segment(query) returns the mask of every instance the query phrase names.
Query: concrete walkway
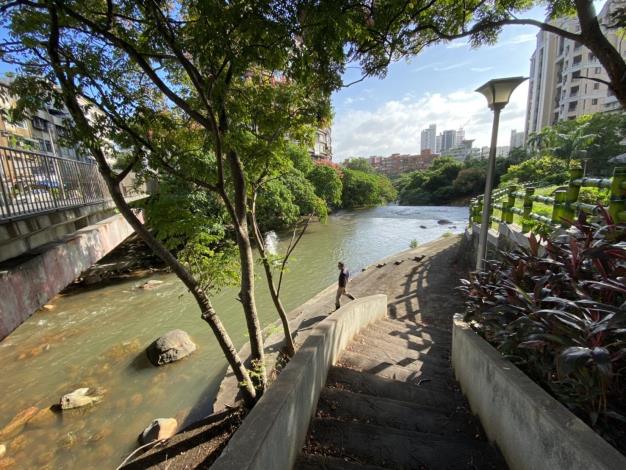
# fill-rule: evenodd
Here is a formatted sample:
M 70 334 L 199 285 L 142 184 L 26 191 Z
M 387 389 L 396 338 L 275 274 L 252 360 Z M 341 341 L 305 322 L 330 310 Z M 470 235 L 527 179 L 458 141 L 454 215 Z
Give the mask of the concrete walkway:
M 378 268 L 378 283 L 368 283 L 367 293 L 362 291 L 363 284 L 352 290 L 358 295 L 387 294 L 389 319 L 378 322 L 356 337 L 329 374 L 326 387 L 322 392 L 303 452 L 294 469 L 315 469 L 385 468 L 392 469 L 498 469 L 506 467 L 498 451 L 487 443 L 479 423 L 471 414 L 465 400 L 457 387 L 449 361 L 450 354 L 452 314 L 463 310 L 462 302 L 454 289 L 463 270 L 455 263 L 458 254 L 458 238 L 451 237 L 428 244 L 427 248 L 406 253 Z

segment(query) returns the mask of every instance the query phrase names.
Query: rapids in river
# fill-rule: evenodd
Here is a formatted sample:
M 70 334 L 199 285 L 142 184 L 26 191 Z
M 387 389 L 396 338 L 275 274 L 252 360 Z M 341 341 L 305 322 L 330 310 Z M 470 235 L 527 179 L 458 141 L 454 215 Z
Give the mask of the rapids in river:
M 104 400 L 97 405 L 58 413 L 43 412 L 21 430 L 0 436 L 0 444 L 7 446 L 6 458 L 15 459 L 14 469 L 46 468 L 60 469 L 115 468 L 137 445 L 137 436 L 153 419 L 161 417 L 200 417 L 208 411 L 226 367 L 216 341 L 207 325 L 201 318 L 192 297 L 173 274 L 161 274 L 149 278 L 164 282 L 153 289 L 139 289 L 147 278 L 83 290 L 74 290 L 53 300 L 53 310 L 37 312 L 0 344 L 0 430 L 16 415 L 31 406 L 45 409 L 58 402 L 61 396 L 80 387 L 97 387 L 104 390 Z M 289 311 L 337 280 L 337 260 L 343 260 L 354 275 L 377 260 L 408 248 L 412 239 L 421 244 L 439 238 L 447 232 L 460 233 L 466 225 L 469 209 L 456 207 L 409 207 L 390 205 L 385 207 L 338 213 L 330 216 L 326 224 L 312 223 L 292 257 L 282 291 L 282 300 Z M 187 331 L 198 346 L 198 351 L 184 360 L 157 369 L 148 363 L 144 350 L 158 336 L 177 328 Z M 239 348 L 246 340 L 245 322 L 234 289 L 227 289 L 213 299 L 215 308 Z M 261 274 L 262 266 L 257 265 L 257 303 L 262 323 L 265 327 L 277 319 Z M 279 253 L 285 248 L 290 234 L 269 235 Z M 450 220 L 450 224 L 437 224 L 440 219 Z

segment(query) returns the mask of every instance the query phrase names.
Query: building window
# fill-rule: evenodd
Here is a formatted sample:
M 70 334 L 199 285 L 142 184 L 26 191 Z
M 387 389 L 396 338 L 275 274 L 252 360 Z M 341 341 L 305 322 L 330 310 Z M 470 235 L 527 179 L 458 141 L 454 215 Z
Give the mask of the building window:
M 577 106 L 577 102 L 575 101 L 569 103 L 568 110 L 569 112 L 574 111 L 575 111 Z
M 592 105 L 597 105 L 598 103 L 598 99 L 592 99 L 591 102 Z
M 38 130 L 46 130 L 47 128 L 47 121 L 41 118 L 37 117 L 33 117 L 32 120 L 32 127 Z
M 13 126 L 13 127 L 22 129 L 26 129 L 27 127 L 26 122 L 22 120 L 23 121 L 17 121 L 9 123 Z
M 574 71 L 572 74 L 572 80 L 579 79 L 581 75 L 580 71 L 578 70 L 579 71 Z
M 594 84 L 593 89 L 596 90 L 598 90 L 600 86 L 601 85 L 597 82 L 595 83 Z
M 594 69 L 594 73 L 597 74 L 601 74 L 602 70 L 601 67 L 597 67 Z
M 594 54 L 590 52 L 588 55 L 588 61 L 590 61 L 590 62 L 595 60 L 595 56 Z
M 579 56 L 575 56 L 573 60 L 573 65 L 576 65 L 581 63 L 582 59 L 582 55 L 577 55 Z
M 579 91 L 579 87 L 577 86 L 570 88 L 570 96 L 572 97 L 577 96 Z

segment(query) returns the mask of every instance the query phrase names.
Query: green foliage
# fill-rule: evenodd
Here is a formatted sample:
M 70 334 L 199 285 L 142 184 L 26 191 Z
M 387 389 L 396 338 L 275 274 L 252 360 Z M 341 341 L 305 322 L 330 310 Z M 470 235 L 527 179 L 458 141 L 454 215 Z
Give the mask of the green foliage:
M 316 194 L 324 200 L 329 207 L 338 207 L 341 203 L 343 184 L 341 178 L 335 169 L 326 165 L 315 165 L 313 169 L 308 173 L 307 179 L 314 185 Z
M 599 113 L 581 116 L 573 120 L 559 122 L 555 126 L 547 128 L 537 134 L 531 136 L 529 141 L 540 154 L 552 155 L 565 160 L 576 160 L 581 162 L 587 159 L 587 174 L 594 176 L 609 176 L 612 172 L 612 166 L 607 160 L 626 151 L 626 147 L 620 143 L 626 133 L 626 113 L 622 112 L 614 113 Z
M 561 184 L 566 182 L 569 178 L 567 162 L 561 159 L 547 155 L 540 157 L 532 158 L 521 163 L 510 167 L 505 175 L 502 176 L 501 181 L 505 183 L 515 182 L 520 183 L 531 183 L 539 185 Z
M 467 194 L 478 194 L 482 191 L 484 191 L 486 175 L 484 170 L 477 168 L 465 168 L 459 172 L 456 178 L 453 182 L 454 191 L 458 194 L 466 195 Z
M 299 221 L 302 216 L 313 214 L 323 219 L 328 215 L 328 209 L 323 199 L 316 195 L 314 186 L 308 181 L 300 171 L 294 169 L 279 178 L 268 181 L 259 192 L 257 202 L 257 220 L 262 231 L 277 230 L 282 230 L 293 227 Z
M 344 165 L 348 169 L 360 171 L 366 173 L 374 173 L 375 171 L 373 167 L 372 167 L 367 159 L 361 157 L 357 158 L 352 158 L 345 162 Z
M 418 247 L 419 246 L 419 242 L 415 239 L 412 239 L 410 242 L 409 247 L 412 249 L 414 249 Z
M 344 172 L 343 185 L 342 206 L 348 209 L 362 207 L 369 207 L 387 203 L 395 200 L 397 193 L 390 180 L 386 176 L 369 173 L 357 170 L 345 169 Z
M 597 204 L 601 204 L 606 207 L 609 203 L 610 195 L 610 190 L 607 188 L 581 187 L 579 193 L 578 202 L 597 205 Z
M 313 170 L 315 166 L 313 162 L 310 154 L 308 150 L 304 146 L 291 143 L 287 144 L 286 152 L 292 164 L 295 169 L 301 172 L 305 175 L 309 175 L 309 173 Z

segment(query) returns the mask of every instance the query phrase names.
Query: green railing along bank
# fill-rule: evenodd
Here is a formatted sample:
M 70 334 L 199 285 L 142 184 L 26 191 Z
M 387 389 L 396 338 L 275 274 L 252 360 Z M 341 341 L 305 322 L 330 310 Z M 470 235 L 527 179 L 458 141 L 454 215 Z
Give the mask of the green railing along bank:
M 574 169 L 570 171 L 570 180 L 567 186 L 556 190 L 553 197 L 534 195 L 535 188 L 531 186 L 522 187 L 518 186 L 512 186 L 493 191 L 490 218 L 490 223 L 504 223 L 511 224 L 516 214 L 522 218 L 522 229 L 525 233 L 530 230 L 530 224 L 533 220 L 551 228 L 555 228 L 559 226 L 568 227 L 570 221 L 574 220 L 579 212 L 593 213 L 597 206 L 578 201 L 580 189 L 584 187 L 608 188 L 610 192 L 608 211 L 616 223 L 626 222 L 626 166 L 619 166 L 614 169 L 613 177 L 609 178 L 582 177 L 583 169 Z M 479 196 L 470 201 L 470 223 L 480 224 L 483 207 L 483 196 Z M 551 218 L 532 211 L 534 202 L 540 202 L 552 207 Z M 516 207 L 517 200 L 522 200 L 522 208 Z M 495 216 L 494 210 L 498 210 L 500 214 Z

